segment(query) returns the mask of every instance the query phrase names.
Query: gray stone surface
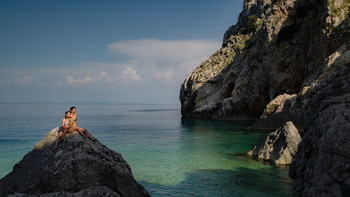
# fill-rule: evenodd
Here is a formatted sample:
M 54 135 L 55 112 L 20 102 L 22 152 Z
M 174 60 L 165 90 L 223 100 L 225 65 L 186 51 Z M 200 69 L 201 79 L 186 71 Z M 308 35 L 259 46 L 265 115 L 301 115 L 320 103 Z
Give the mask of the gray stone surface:
M 308 127 L 305 135 L 299 146 L 299 152 L 291 165 L 289 174 L 295 181 L 295 196 L 350 196 L 350 61 L 345 67 L 322 81 L 320 81 L 318 86 L 313 89 L 308 103 L 305 110 L 305 115 Z
M 72 134 L 67 134 L 66 138 L 60 143 L 57 150 L 53 151 L 54 136 L 57 135 L 57 127 L 46 135 L 43 140 L 39 142 L 31 152 L 27 153 L 21 161 L 15 165 L 13 171 L 0 180 L 1 184 L 0 189 L 0 196 L 5 196 L 9 195 L 18 196 L 110 196 L 150 196 L 141 185 L 137 183 L 127 162 L 123 159 L 122 155 L 108 148 L 98 141 L 94 142 L 88 139 L 83 138 L 76 131 Z
M 43 194 L 38 194 L 32 195 L 34 194 L 29 194 L 17 193 L 8 195 L 8 197 L 120 197 L 122 196 L 105 186 L 100 186 L 98 187 L 93 187 L 88 189 L 80 190 L 79 192 L 73 193 L 64 191 L 58 192 L 49 193 Z
M 295 156 L 298 150 L 298 145 L 301 140 L 301 138 L 297 129 L 291 121 L 285 123 L 282 127 L 275 131 L 270 133 L 267 137 L 264 143 L 265 144 L 257 145 L 252 150 L 248 152 L 248 155 L 254 158 L 265 160 L 272 162 L 276 164 L 290 164 Z
M 259 120 L 253 123 L 249 128 L 250 129 L 270 130 L 277 129 L 283 126 L 287 121 L 291 121 L 299 128 L 301 128 L 303 124 L 303 120 L 299 116 L 295 116 L 289 112 L 290 107 L 296 104 L 298 97 L 299 96 L 295 94 L 291 95 L 287 94 L 283 94 L 278 96 L 274 99 L 268 104 L 267 105 L 264 111 Z

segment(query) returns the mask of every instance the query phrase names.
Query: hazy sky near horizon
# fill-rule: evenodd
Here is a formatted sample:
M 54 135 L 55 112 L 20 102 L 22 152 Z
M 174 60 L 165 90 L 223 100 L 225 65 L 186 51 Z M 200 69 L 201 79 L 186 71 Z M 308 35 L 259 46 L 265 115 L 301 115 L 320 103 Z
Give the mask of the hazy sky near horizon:
M 165 104 L 179 104 L 179 94 L 180 86 L 190 72 L 213 53 L 221 47 L 222 38 L 224 33 L 230 26 L 235 24 L 243 5 L 243 0 L 219 0 L 215 1 L 187 0 L 149 0 L 145 1 L 137 0 L 126 1 L 112 0 L 95 1 L 89 0 L 37 0 L 33 1 L 21 0 L 0 0 L 0 103 L 70 103 L 74 104 L 87 103 L 130 103 Z

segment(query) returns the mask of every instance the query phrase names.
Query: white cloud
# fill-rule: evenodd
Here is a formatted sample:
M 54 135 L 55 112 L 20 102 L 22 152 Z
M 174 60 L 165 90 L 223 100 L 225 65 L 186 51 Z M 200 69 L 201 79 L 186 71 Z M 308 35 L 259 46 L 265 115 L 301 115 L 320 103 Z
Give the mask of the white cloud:
M 163 70 L 158 70 L 156 71 L 156 75 L 155 75 L 157 79 L 165 80 L 167 81 L 173 78 L 175 74 L 175 69 L 171 68 L 165 70 L 161 71 Z
M 175 85 L 181 83 L 191 71 L 220 47 L 221 42 L 204 40 L 168 40 L 146 39 L 140 40 L 132 40 L 115 42 L 108 45 L 110 50 L 118 54 L 128 55 L 130 58 L 129 62 L 132 62 L 133 68 L 137 68 L 139 74 L 145 81 L 157 79 L 161 82 L 167 82 Z
M 116 100 L 120 99 L 129 102 L 128 98 L 141 98 L 140 102 L 157 102 L 160 98 L 157 92 L 162 95 L 168 95 L 167 98 L 171 95 L 177 95 L 181 84 L 190 72 L 220 47 L 222 42 L 201 40 L 167 40 L 144 39 L 140 40 L 134 40 L 120 41 L 109 44 L 108 48 L 115 53 L 121 55 L 117 62 L 88 62 L 72 65 L 68 64 L 64 66 L 52 68 L 49 64 L 46 68 L 6 69 L 2 69 L 0 75 L 0 87 L 7 91 L 17 91 L 19 96 L 21 92 L 20 86 L 25 86 L 26 89 L 33 88 L 33 90 L 46 90 L 55 100 L 58 92 L 64 91 L 68 93 L 73 91 L 83 95 L 89 95 L 91 99 L 99 95 L 103 94 L 105 99 Z M 171 96 L 176 101 L 178 96 Z M 72 91 L 71 87 L 79 88 L 73 90 Z M 160 102 L 166 102 L 163 98 Z M 145 95 L 151 91 L 150 95 Z M 98 97 L 97 100 L 102 98 Z
M 108 48 L 112 51 L 119 54 L 128 55 L 130 58 L 123 59 L 118 63 L 88 62 L 75 65 L 68 65 L 56 68 L 32 69 L 3 70 L 2 76 L 3 80 L 0 81 L 0 86 L 6 87 L 10 87 L 15 84 L 22 86 L 60 86 L 67 85 L 77 87 L 81 87 L 94 84 L 112 84 L 117 85 L 118 79 L 127 84 L 154 83 L 156 79 L 158 84 L 163 82 L 175 84 L 181 83 L 191 71 L 207 58 L 219 47 L 221 43 L 216 41 L 200 40 L 167 40 L 145 39 L 135 40 L 120 41 L 109 44 Z M 8 76 L 10 76 L 16 80 L 12 80 Z
M 95 80 L 88 76 L 82 77 L 84 78 L 74 79 L 73 77 L 69 75 L 66 79 L 66 83 L 69 85 L 76 87 L 78 87 L 78 86 L 83 84 L 84 85 L 93 83 Z
M 154 62 L 161 61 L 174 62 L 190 61 L 194 59 L 203 58 L 207 57 L 220 47 L 221 42 L 214 41 L 198 40 L 168 40 L 146 39 L 140 40 L 132 40 L 115 42 L 108 45 L 111 51 L 113 51 L 119 54 L 129 55 L 133 58 L 141 60 L 148 60 Z M 166 64 L 161 66 L 167 66 Z
M 22 86 L 26 86 L 25 87 L 29 85 L 29 84 L 32 80 L 32 77 L 26 76 L 22 77 L 24 78 L 16 78 L 13 82 L 14 84 L 18 84 Z
M 94 78 L 96 82 L 112 83 L 116 81 L 118 77 L 117 76 L 115 77 L 111 76 L 104 71 L 100 72 L 102 73 L 97 74 Z
M 137 72 L 134 68 L 127 66 L 126 67 L 122 72 L 122 77 L 125 81 L 123 82 L 127 82 L 130 79 L 135 81 L 138 82 L 142 82 L 142 81 L 141 77 L 137 74 Z
M 94 75 L 87 75 L 83 77 L 74 77 L 71 75 L 67 76 L 66 81 L 65 81 L 67 85 L 75 87 L 81 87 L 84 85 L 89 85 L 101 83 L 104 84 L 113 84 L 117 81 L 122 81 L 123 84 L 129 84 L 133 82 L 143 82 L 139 74 L 138 76 L 137 70 L 129 66 L 125 66 L 124 69 L 119 71 L 119 74 L 113 75 L 107 74 L 107 72 L 103 71 Z M 58 86 L 61 83 L 57 83 Z
M 57 86 L 61 86 L 62 85 L 62 81 L 60 80 L 53 80 L 52 83 L 53 84 Z

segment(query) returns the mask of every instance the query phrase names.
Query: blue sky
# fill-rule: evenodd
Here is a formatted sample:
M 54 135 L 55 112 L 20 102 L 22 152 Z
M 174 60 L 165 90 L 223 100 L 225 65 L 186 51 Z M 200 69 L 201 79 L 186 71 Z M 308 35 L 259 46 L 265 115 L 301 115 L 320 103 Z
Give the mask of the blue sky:
M 21 0 L 0 0 L 0 103 L 24 103 L 28 102 L 51 103 L 119 103 L 179 104 L 178 97 L 180 86 L 190 72 L 213 53 L 220 48 L 223 35 L 230 25 L 235 24 L 243 5 L 243 0 L 218 0 L 214 1 L 184 0 L 173 1 L 169 0 L 126 1 L 112 0 L 97 1 L 87 0 L 37 0 L 33 1 Z

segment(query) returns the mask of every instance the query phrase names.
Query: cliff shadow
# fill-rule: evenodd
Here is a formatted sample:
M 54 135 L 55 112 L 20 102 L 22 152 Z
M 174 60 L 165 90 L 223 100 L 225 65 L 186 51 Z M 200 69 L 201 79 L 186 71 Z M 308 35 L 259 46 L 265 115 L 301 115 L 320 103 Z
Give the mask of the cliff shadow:
M 249 196 L 253 197 L 270 196 L 292 196 L 292 180 L 288 177 L 277 170 L 278 167 L 255 169 L 240 167 L 234 170 L 208 169 L 197 170 L 186 174 L 186 179 L 178 184 L 171 186 L 141 182 L 141 184 L 145 186 L 147 190 L 151 195 L 158 196 Z

